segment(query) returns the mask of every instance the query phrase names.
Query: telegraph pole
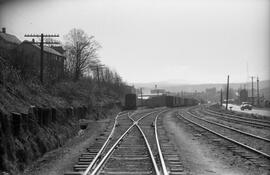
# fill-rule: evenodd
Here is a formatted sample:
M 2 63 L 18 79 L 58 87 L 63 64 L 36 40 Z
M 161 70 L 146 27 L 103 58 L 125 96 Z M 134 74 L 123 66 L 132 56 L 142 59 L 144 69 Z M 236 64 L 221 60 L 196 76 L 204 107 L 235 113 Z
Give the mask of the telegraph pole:
M 141 94 L 141 104 L 143 107 L 143 99 L 142 92 L 142 88 L 140 88 Z
M 99 70 L 105 67 L 103 66 L 105 65 L 101 65 L 97 64 L 98 65 L 88 66 L 91 68 L 96 69 L 97 73 L 97 77 L 98 83 L 99 89 L 100 87 L 100 77 Z
M 252 87 L 251 91 L 252 95 L 252 105 L 254 105 L 254 91 L 253 82 L 253 78 L 256 78 L 253 76 L 251 76 L 252 83 Z
M 220 102 L 222 108 L 223 100 L 223 93 L 221 88 L 221 93 Z
M 229 74 L 227 77 L 227 87 L 226 100 L 226 111 L 228 108 L 228 104 L 229 90 Z
M 44 68 L 43 59 L 44 61 L 43 57 L 44 53 L 43 55 L 44 51 L 44 43 L 43 39 L 44 41 L 44 36 L 42 32 L 41 36 L 40 49 L 41 49 L 40 52 L 40 80 L 42 84 L 43 82 L 43 66 Z
M 259 106 L 260 105 L 260 101 L 259 90 L 259 79 L 257 75 L 257 105 Z
M 43 61 L 44 63 L 44 57 L 43 59 L 44 53 L 43 55 L 44 51 L 44 44 L 59 44 L 59 42 L 44 42 L 44 37 L 59 37 L 59 35 L 55 35 L 45 34 L 45 36 L 42 32 L 41 34 L 25 34 L 24 37 L 40 37 L 40 42 L 35 42 L 32 44 L 40 44 L 40 80 L 42 84 L 43 82 L 43 73 L 44 65 Z
M 99 70 L 99 66 L 96 67 L 97 72 L 98 82 L 98 83 L 100 87 L 100 83 Z

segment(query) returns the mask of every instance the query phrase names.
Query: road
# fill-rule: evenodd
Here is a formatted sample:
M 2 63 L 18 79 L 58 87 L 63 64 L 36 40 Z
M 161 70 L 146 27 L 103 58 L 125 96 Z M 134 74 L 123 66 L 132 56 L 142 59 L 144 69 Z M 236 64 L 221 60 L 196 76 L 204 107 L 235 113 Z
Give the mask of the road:
M 244 113 L 255 114 L 266 116 L 269 116 L 270 118 L 270 110 L 268 109 L 269 110 L 265 109 L 261 109 L 253 107 L 253 109 L 251 110 L 245 110 L 243 111 L 241 110 L 239 105 L 229 104 L 228 105 L 229 108 L 231 106 L 233 111 L 244 112 Z

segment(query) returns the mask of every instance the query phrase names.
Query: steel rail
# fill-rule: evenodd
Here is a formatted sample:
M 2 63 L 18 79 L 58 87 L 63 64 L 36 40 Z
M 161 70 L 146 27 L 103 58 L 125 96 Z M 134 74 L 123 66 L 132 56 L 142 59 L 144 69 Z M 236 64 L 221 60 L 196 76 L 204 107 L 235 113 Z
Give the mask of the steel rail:
M 109 157 L 115 148 L 118 144 L 123 138 L 137 123 L 136 120 L 121 136 L 109 150 L 102 159 L 99 163 L 91 173 L 91 175 L 95 175 L 99 170 L 103 164 Z M 143 117 L 150 115 L 155 112 L 157 112 L 155 111 L 153 112 L 151 112 L 146 114 L 141 118 L 145 118 Z M 84 174 L 82 175 L 86 175 L 88 174 Z
M 199 124 L 188 119 L 182 115 L 180 114 L 179 113 L 177 117 L 180 119 L 179 116 L 193 124 L 202 128 L 222 138 L 224 138 L 224 139 L 234 143 L 245 148 L 246 149 L 250 150 L 258 154 L 263 156 L 268 159 L 270 159 L 270 155 L 267 154 L 256 149 L 246 145 L 242 143 L 228 137 L 218 133 L 210 129 Z
M 122 114 L 120 114 L 124 112 L 120 112 L 115 118 L 114 124 L 112 130 L 110 134 L 101 148 L 95 157 L 92 161 L 91 163 L 83 173 L 83 175 L 87 175 L 96 163 L 102 152 L 103 152 L 109 141 L 109 139 L 110 141 L 115 130 L 117 123 L 117 119 L 121 116 L 128 114 L 129 116 L 129 113 Z
M 238 115 L 235 115 L 226 113 L 222 113 L 212 110 L 208 108 L 206 108 L 205 112 L 206 110 L 206 112 L 222 116 L 223 117 L 231 118 L 231 117 L 235 117 L 239 119 L 240 119 L 241 122 L 243 118 L 244 122 L 248 123 L 252 123 L 253 122 L 248 122 L 251 121 L 253 121 L 258 122 L 260 123 L 255 123 L 255 124 L 264 126 L 269 127 L 270 127 L 270 121 L 257 119 L 248 118 L 242 117 Z M 234 118 L 233 118 L 234 120 L 238 120 Z M 248 120 L 250 121 L 246 121 L 245 121 L 246 120 Z M 265 124 L 266 123 L 268 124 Z
M 213 113 L 215 114 L 224 116 L 225 114 L 225 116 L 236 117 L 240 119 L 247 119 L 253 121 L 264 123 L 268 123 L 269 125 L 270 121 L 261 119 L 249 118 L 244 117 L 234 114 L 224 113 L 216 111 L 213 111 L 215 110 L 209 108 L 208 106 L 205 111 L 207 111 L 209 113 Z M 247 114 L 249 114 L 248 112 Z
M 186 112 L 190 115 L 191 115 L 196 118 L 203 121 L 219 126 L 235 131 L 240 133 L 246 135 L 259 139 L 263 140 L 267 142 L 270 142 L 270 139 L 269 139 L 256 135 L 246 132 L 230 127 L 225 125 L 221 124 L 211 121 L 210 121 L 206 119 L 200 118 L 197 116 L 189 112 Z
M 154 167 L 156 174 L 156 175 L 160 175 L 159 169 L 158 169 L 156 161 L 152 151 L 149 143 L 144 133 L 141 128 L 138 124 L 137 121 L 135 124 L 136 126 L 140 131 L 143 136 L 145 142 L 147 146 L 148 150 L 149 153 Z
M 161 162 L 163 175 L 167 175 L 169 174 L 167 170 L 163 155 L 161 150 L 160 143 L 158 138 L 157 125 L 157 120 L 160 114 L 164 112 L 169 111 L 167 110 L 163 111 L 160 111 L 162 112 L 158 113 L 155 119 L 155 126 L 154 124 L 155 132 L 155 136 L 158 150 L 159 156 Z

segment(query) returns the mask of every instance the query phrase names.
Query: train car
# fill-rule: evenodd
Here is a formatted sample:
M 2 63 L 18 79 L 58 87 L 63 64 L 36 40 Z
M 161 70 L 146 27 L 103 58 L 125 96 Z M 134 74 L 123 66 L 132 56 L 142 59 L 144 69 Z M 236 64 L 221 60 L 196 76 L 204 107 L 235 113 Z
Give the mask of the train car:
M 180 107 L 181 105 L 181 97 L 176 97 L 177 101 L 177 105 L 175 106 Z
M 179 96 L 180 100 L 180 106 L 184 106 L 185 105 L 184 102 L 184 98 L 180 97 Z
M 192 106 L 198 104 L 197 100 L 190 98 L 186 98 L 175 96 L 171 96 L 161 95 L 163 96 L 158 96 L 152 97 L 146 100 L 145 106 L 152 108 L 157 107 L 161 107 L 165 106 L 170 107 L 177 107 L 188 106 Z
M 166 96 L 154 96 L 156 97 L 152 97 L 147 100 L 147 106 L 151 108 L 155 107 L 159 107 L 166 106 Z
M 127 110 L 130 110 L 137 109 L 137 104 L 136 106 L 137 98 L 136 94 L 126 94 L 125 97 L 125 107 L 123 107 Z
M 174 100 L 174 96 L 166 96 L 166 106 L 169 107 L 174 107 L 174 103 L 175 105 Z
M 184 98 L 184 106 L 188 106 L 188 98 Z
M 193 106 L 198 104 L 198 101 L 196 99 L 190 98 L 186 98 L 184 99 L 185 103 L 184 101 L 185 105 L 186 106 Z

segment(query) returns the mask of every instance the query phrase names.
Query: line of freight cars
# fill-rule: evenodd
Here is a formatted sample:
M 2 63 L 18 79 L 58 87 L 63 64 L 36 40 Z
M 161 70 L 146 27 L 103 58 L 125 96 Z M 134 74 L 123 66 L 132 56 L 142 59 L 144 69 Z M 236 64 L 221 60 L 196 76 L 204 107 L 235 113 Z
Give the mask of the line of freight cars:
M 163 95 L 162 96 L 158 96 L 152 97 L 148 99 L 144 102 L 144 106 L 151 107 L 149 108 L 158 107 L 166 106 L 169 107 L 174 107 L 189 106 L 193 106 L 198 104 L 198 102 L 196 99 L 188 98 L 184 98 L 175 96 L 171 96 Z M 127 94 L 125 98 L 125 109 L 136 109 L 137 107 L 137 98 L 136 94 Z
M 163 107 L 161 106 L 174 107 L 191 106 L 197 105 L 198 103 L 199 102 L 195 99 L 191 98 L 186 98 L 175 96 L 169 96 L 163 95 L 161 96 L 157 96 L 147 99 L 145 103 L 146 103 L 146 106 L 151 107 Z

